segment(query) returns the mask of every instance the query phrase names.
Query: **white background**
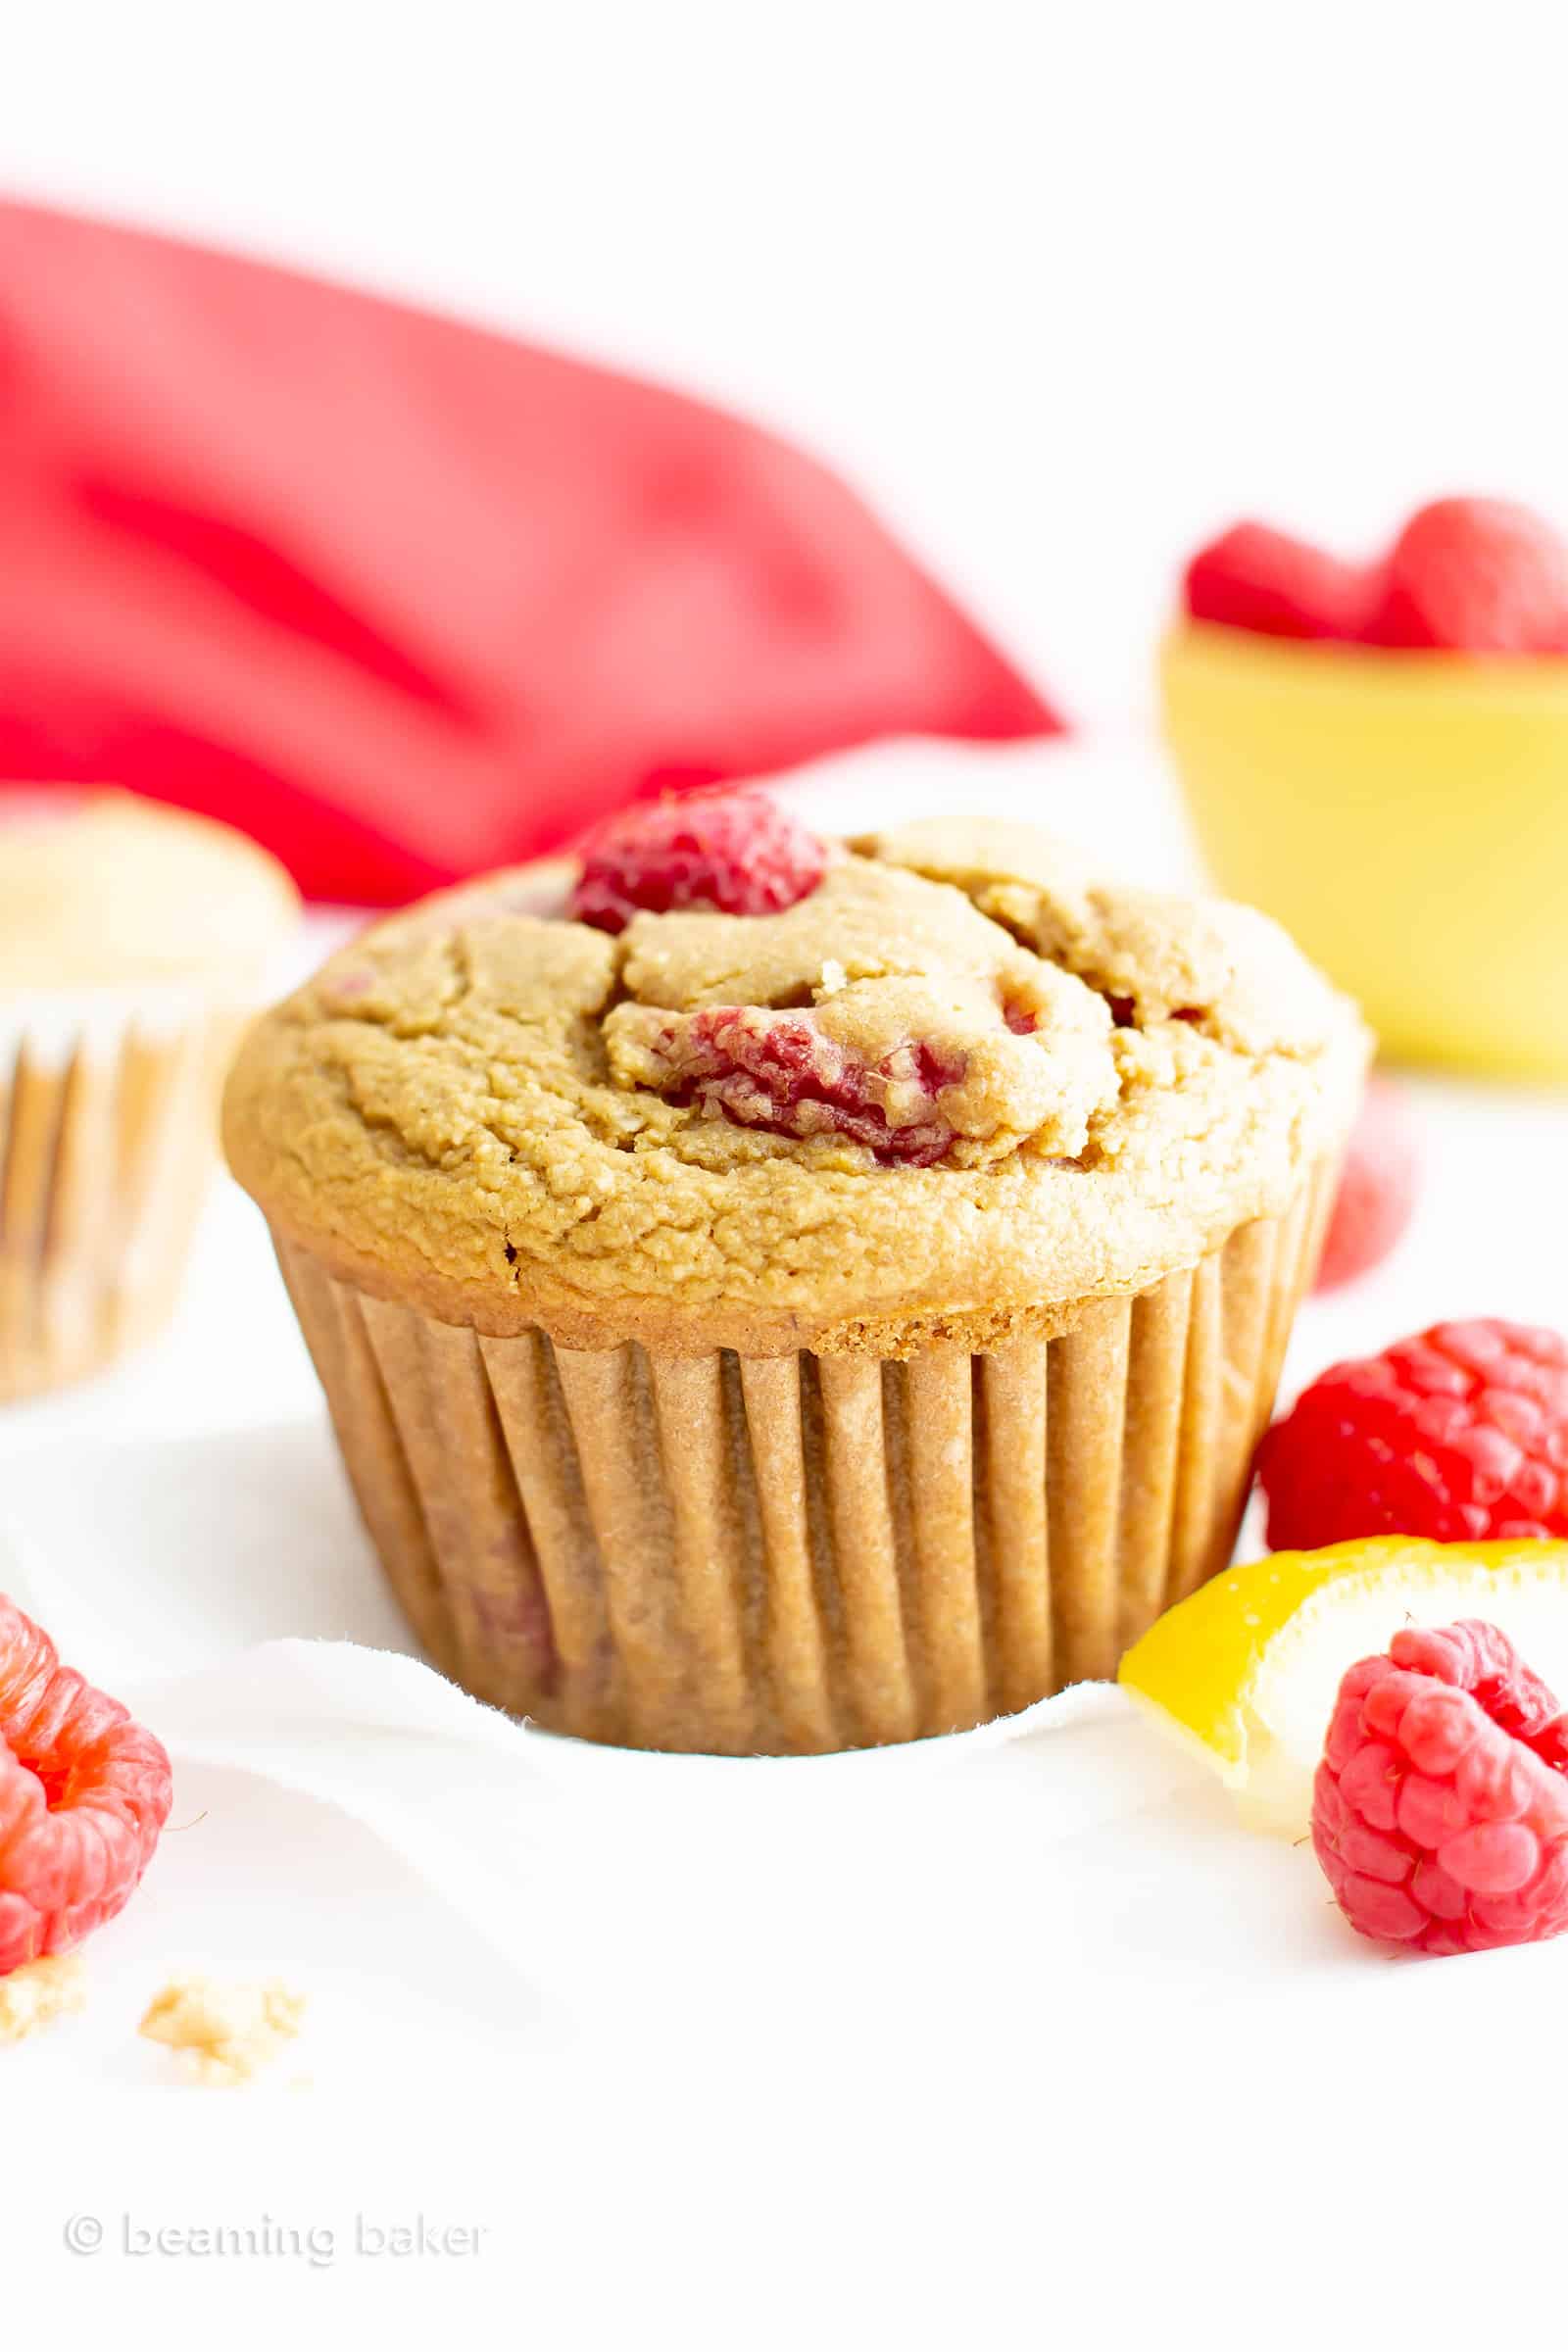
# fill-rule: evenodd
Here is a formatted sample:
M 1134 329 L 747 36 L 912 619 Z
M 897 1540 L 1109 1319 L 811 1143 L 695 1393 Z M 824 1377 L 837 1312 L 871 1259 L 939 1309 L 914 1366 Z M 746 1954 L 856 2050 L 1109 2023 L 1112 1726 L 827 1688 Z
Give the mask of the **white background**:
M 0 64 L 0 173 L 11 188 L 296 260 L 662 374 L 760 416 L 837 462 L 1054 695 L 1106 726 L 1107 754 L 1067 771 L 1082 832 L 1118 831 L 1160 865 L 1171 827 L 1148 760 L 1113 748 L 1146 705 L 1151 648 L 1182 553 L 1242 510 L 1365 546 L 1421 498 L 1463 487 L 1524 494 L 1567 518 L 1561 64 L 1543 10 L 1354 5 L 767 4 L 199 5 L 52 3 L 7 22 Z M 312 2279 L 165 2262 L 64 2269 L 174 2340 L 215 2313 L 230 2340 L 285 2290 L 340 2315 L 378 2300 L 505 2318 L 510 2338 L 593 2347 L 643 2334 L 698 2343 L 1002 2341 L 1062 2325 L 1092 2296 L 1085 2340 L 1200 2321 L 1212 2341 L 1292 2341 L 1294 2328 L 1394 2305 L 1441 2343 L 1497 2260 L 1550 2247 L 1541 2202 L 1556 2178 L 1558 1952 L 1394 1975 L 1308 1937 L 1332 1984 L 1283 1965 L 1287 1862 L 1199 1947 L 1159 1909 L 1153 1847 L 1116 1889 L 1138 1961 L 1093 1989 L 1065 1955 L 1083 1924 L 1036 1903 L 1028 1827 L 999 1859 L 1002 1788 L 981 1848 L 1008 1879 L 968 1872 L 950 1817 L 921 1879 L 923 1797 L 888 1832 L 898 1933 L 881 1985 L 864 1981 L 868 1894 L 762 1927 L 745 1967 L 799 1946 L 818 1992 L 796 2013 L 727 1985 L 723 2033 L 648 2014 L 644 1960 L 682 1930 L 646 1881 L 626 1905 L 622 2003 L 564 2036 L 371 1852 L 323 1848 L 240 1807 L 220 1881 L 237 1938 L 315 1972 L 341 2017 L 373 2020 L 382 2078 L 271 2104 L 116 2092 L 26 2052 L 27 2125 L 0 2163 L 45 2255 L 67 2212 L 145 2202 L 159 2221 L 229 2212 L 476 2211 L 498 2233 L 466 2274 L 345 2263 Z M 1302 1324 L 1295 1371 L 1450 1310 L 1568 1318 L 1557 1218 L 1564 1115 L 1545 1101 L 1427 1093 L 1434 1183 L 1410 1248 L 1379 1282 Z M 231 1194 L 217 1208 L 176 1335 L 103 1389 L 10 1419 L 0 1461 L 60 1436 L 80 1448 L 313 1414 L 310 1384 L 252 1220 Z M 684 1858 L 711 1908 L 732 1863 L 719 1845 Z M 1514 2271 L 1510 2327 L 1543 2290 L 1529 2267 Z M 1226 1939 L 1262 1972 L 1233 1987 Z M 423 1987 L 398 2040 L 397 1988 Z

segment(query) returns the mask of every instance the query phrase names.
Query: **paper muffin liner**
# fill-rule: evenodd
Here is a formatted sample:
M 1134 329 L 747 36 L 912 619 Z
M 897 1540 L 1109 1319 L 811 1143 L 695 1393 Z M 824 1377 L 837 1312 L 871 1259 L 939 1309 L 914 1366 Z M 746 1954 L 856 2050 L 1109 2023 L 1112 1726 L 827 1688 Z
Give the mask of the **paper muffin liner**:
M 303 1246 L 279 1240 L 278 1252 L 370 1536 L 411 1623 L 439 1666 L 481 1698 L 558 1730 L 629 1746 L 730 1754 L 822 1752 L 966 1729 L 1114 1667 L 1155 1614 L 1227 1564 L 1296 1307 L 1315 1264 L 1335 1173 L 1325 1166 L 1284 1217 L 1246 1224 L 1197 1265 L 1137 1296 L 1086 1300 L 1061 1338 L 1023 1338 L 984 1354 L 934 1345 L 905 1362 L 863 1354 L 662 1354 L 631 1343 L 598 1352 L 557 1346 L 543 1331 L 487 1338 L 338 1280 Z
M 0 1009 L 0 1402 L 22 1398 L 84 1377 L 157 1330 L 172 1309 L 196 1219 L 216 1161 L 216 1109 L 223 1072 L 243 1015 L 186 991 L 162 988 L 132 997 L 116 992 L 30 993 L 22 1005 Z

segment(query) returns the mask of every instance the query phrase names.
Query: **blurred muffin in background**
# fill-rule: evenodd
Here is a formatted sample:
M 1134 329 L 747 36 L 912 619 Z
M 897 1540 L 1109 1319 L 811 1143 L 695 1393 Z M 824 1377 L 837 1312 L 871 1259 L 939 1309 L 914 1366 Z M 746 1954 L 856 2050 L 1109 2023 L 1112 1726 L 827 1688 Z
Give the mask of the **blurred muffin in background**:
M 171 1312 L 213 1164 L 218 1092 L 239 1026 L 298 910 L 293 885 L 271 858 L 229 828 L 111 791 L 90 796 L 0 794 L 0 1401 L 26 1396 L 94 1372 L 155 1330 Z
M 1382 559 L 1357 566 L 1258 524 L 1242 523 L 1201 550 L 1187 568 L 1183 613 L 1165 640 L 1161 661 L 1164 724 L 1205 857 L 1221 886 L 1276 914 L 1319 964 L 1358 999 L 1388 1054 L 1496 1074 L 1568 1078 L 1568 942 L 1554 887 L 1568 870 L 1568 544 L 1530 512 L 1493 500 L 1447 499 L 1420 511 Z

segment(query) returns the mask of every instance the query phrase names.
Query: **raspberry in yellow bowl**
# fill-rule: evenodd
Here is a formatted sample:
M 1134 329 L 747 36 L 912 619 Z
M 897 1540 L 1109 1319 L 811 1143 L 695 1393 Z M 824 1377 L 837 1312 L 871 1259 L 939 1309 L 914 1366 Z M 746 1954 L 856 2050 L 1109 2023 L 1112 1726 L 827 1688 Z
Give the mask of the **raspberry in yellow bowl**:
M 1559 893 L 1568 869 L 1568 657 L 1497 656 L 1287 639 L 1185 617 L 1170 632 L 1161 651 L 1162 720 L 1205 858 L 1226 893 L 1263 906 L 1357 1000 L 1390 1054 L 1505 1075 L 1568 1078 L 1568 937 Z

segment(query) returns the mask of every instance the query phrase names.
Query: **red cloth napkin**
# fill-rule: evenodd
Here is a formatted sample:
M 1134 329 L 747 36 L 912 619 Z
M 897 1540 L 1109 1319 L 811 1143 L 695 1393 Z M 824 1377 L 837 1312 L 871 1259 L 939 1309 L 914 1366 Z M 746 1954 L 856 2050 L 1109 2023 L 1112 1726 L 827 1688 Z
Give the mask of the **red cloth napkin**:
M 382 904 L 552 846 L 636 792 L 768 770 L 891 731 L 1011 738 L 1058 730 L 1061 721 L 832 474 L 771 436 L 677 394 L 362 294 L 191 246 L 26 207 L 0 208 L 0 778 L 118 782 L 234 822 L 273 848 L 314 896 Z

